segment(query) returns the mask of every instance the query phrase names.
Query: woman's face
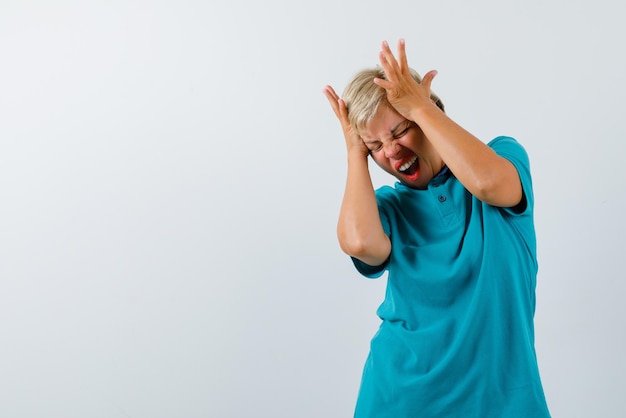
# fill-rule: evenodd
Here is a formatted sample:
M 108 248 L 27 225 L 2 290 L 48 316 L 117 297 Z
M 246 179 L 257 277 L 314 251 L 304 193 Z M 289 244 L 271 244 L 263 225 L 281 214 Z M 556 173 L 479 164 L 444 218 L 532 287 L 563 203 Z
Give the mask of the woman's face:
M 410 187 L 421 189 L 426 188 L 431 179 L 443 168 L 444 164 L 442 159 L 417 125 L 406 119 L 388 105 L 381 105 L 377 113 L 366 126 L 361 136 L 373 159 L 382 169 L 395 177 L 400 181 Z

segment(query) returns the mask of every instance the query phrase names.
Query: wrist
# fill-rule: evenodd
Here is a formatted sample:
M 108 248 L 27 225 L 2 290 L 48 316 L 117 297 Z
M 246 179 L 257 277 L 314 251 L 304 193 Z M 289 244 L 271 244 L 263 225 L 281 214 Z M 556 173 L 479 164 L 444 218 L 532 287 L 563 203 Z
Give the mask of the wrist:
M 441 113 L 442 111 L 434 102 L 430 101 L 422 105 L 413 107 L 411 110 L 409 119 L 413 121 L 419 125 L 426 119 L 428 119 L 428 115 L 434 112 Z
M 369 154 L 369 149 L 363 144 L 358 145 L 352 145 L 348 146 L 347 150 L 348 158 L 349 160 L 354 159 L 367 161 Z

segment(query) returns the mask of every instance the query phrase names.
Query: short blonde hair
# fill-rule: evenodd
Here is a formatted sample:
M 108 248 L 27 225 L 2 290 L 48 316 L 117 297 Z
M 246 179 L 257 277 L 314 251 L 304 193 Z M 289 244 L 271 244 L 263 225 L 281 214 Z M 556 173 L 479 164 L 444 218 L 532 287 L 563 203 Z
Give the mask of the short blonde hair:
M 346 104 L 350 123 L 353 129 L 360 135 L 365 128 L 366 124 L 374 117 L 381 105 L 389 105 L 385 90 L 373 82 L 374 78 L 387 79 L 382 67 L 376 67 L 359 71 L 348 84 L 343 93 L 343 99 Z M 444 105 L 436 94 L 431 92 L 431 98 L 436 105 L 444 112 Z M 410 69 L 412 77 L 419 83 L 421 83 L 421 77 L 415 70 Z

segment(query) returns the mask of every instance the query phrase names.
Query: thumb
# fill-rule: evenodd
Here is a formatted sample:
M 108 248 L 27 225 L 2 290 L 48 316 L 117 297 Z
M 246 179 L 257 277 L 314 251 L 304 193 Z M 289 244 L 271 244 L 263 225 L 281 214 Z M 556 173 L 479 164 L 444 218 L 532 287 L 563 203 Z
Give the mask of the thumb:
M 430 70 L 422 79 L 421 85 L 422 84 L 430 93 L 431 84 L 434 78 L 438 73 L 437 70 Z

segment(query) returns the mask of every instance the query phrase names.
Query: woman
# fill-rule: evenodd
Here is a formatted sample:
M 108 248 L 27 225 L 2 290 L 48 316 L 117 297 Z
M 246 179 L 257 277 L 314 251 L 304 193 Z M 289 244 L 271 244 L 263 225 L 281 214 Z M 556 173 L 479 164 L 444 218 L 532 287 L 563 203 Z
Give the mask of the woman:
M 429 90 L 436 71 L 429 72 L 421 79 L 407 64 L 404 40 L 399 40 L 397 60 L 385 41 L 379 56 L 381 67 L 357 73 L 340 98 L 329 85 L 323 90 L 342 126 L 348 153 L 348 175 L 337 228 L 340 246 L 363 276 L 375 278 L 388 271 L 386 296 L 377 313 L 383 322 L 373 339 L 363 374 L 354 417 L 549 417 L 538 369 L 534 345 L 535 282 L 537 270 L 532 187 L 527 153 L 512 137 L 498 137 L 486 145 L 445 115 L 441 101 Z M 394 187 L 384 186 L 374 192 L 368 168 L 369 155 L 381 168 L 399 180 Z

